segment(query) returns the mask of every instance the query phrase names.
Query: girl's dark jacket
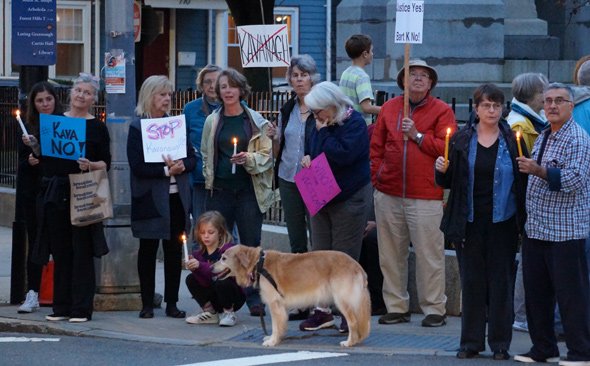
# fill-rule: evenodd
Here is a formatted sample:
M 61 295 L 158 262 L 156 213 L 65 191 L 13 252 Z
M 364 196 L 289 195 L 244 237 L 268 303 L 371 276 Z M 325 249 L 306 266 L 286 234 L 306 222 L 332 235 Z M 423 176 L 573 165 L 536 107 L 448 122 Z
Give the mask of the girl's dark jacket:
M 477 120 L 467 124 L 452 137 L 449 145 L 449 167 L 445 174 L 435 171 L 435 180 L 438 185 L 450 189 L 449 195 L 440 227 L 444 234 L 447 241 L 457 244 L 464 242 L 468 212 L 468 200 L 469 164 L 468 159 L 470 142 L 475 131 Z M 507 142 L 507 146 L 513 162 L 514 181 L 512 187 L 516 200 L 516 221 L 518 233 L 522 233 L 526 219 L 525 202 L 525 197 L 527 181 L 527 175 L 519 172 L 516 160 L 518 153 L 515 135 L 505 120 L 501 119 L 499 123 L 500 136 Z M 525 144 L 521 141 L 524 156 L 528 156 Z

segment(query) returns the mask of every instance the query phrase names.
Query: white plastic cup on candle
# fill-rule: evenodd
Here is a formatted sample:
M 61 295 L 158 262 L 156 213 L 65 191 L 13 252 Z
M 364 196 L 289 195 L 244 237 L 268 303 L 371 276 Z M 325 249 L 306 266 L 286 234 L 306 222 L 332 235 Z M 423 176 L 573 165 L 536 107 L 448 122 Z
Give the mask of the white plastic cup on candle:
M 24 124 L 20 116 L 20 110 L 17 110 L 16 113 L 16 118 L 19 124 L 23 134 L 24 135 L 28 136 L 29 135 L 27 130 L 26 129 Z
M 186 239 L 186 235 L 184 234 L 182 235 L 183 247 L 183 251 L 185 263 L 187 263 L 189 259 L 188 252 L 187 244 Z

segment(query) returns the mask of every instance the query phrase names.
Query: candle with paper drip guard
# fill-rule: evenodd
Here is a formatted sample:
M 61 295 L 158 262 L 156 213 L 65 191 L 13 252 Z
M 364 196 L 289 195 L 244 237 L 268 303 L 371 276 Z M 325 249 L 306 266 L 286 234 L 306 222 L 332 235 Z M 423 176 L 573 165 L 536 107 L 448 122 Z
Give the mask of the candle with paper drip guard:
M 522 157 L 523 155 L 522 149 L 520 141 L 521 139 L 521 135 L 520 131 L 517 131 L 516 134 L 516 140 L 518 151 L 519 157 Z
M 236 155 L 237 151 L 237 139 L 235 136 L 233 139 L 233 155 Z M 232 163 L 232 174 L 235 174 L 236 172 L 236 164 L 234 163 Z
M 24 124 L 20 116 L 20 110 L 16 110 L 16 118 L 19 124 L 23 134 L 24 135 L 28 136 L 29 135 L 27 130 L 26 129 Z
M 188 262 L 189 258 L 188 253 L 187 243 L 186 239 L 186 235 L 183 233 L 181 237 L 183 244 L 182 243 L 183 248 L 183 252 L 184 258 L 185 263 Z

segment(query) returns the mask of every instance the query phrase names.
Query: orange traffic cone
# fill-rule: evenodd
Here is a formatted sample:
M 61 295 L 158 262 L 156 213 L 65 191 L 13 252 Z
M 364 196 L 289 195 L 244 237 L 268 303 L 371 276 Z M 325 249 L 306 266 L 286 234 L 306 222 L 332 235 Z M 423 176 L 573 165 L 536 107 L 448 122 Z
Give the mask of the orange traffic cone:
M 39 295 L 39 301 L 40 305 L 45 306 L 51 306 L 53 302 L 53 289 L 54 261 L 50 260 L 43 268 Z

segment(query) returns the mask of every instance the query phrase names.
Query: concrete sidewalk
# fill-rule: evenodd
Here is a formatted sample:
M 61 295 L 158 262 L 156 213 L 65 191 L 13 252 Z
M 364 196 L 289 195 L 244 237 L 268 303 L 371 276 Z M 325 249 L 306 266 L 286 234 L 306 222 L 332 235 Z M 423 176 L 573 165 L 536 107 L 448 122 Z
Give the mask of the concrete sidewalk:
M 214 325 L 189 325 L 182 319 L 166 318 L 163 309 L 156 309 L 154 319 L 140 319 L 137 311 L 94 312 L 92 321 L 81 324 L 71 324 L 67 322 L 47 322 L 44 317 L 52 312 L 51 308 L 45 307 L 31 314 L 18 314 L 16 305 L 9 305 L 10 285 L 11 228 L 0 227 L 0 332 L 27 332 L 63 335 L 89 336 L 182 345 L 200 345 L 217 344 L 254 347 L 260 346 L 263 335 L 259 318 L 251 317 L 245 307 L 238 312 L 238 323 L 235 327 L 224 328 Z M 460 327 L 460 318 L 449 317 L 447 326 L 439 328 L 425 328 L 420 326 L 422 314 L 413 314 L 411 323 L 392 325 L 378 325 L 376 316 L 372 318 L 372 334 L 361 345 L 345 351 L 350 352 L 370 352 L 394 354 L 441 355 L 454 356 L 459 343 Z M 297 322 L 289 322 L 289 329 L 286 340 L 278 347 L 288 349 L 299 349 L 342 351 L 338 343 L 345 338 L 334 329 L 329 329 L 313 332 L 299 332 Z M 183 282 L 180 290 L 178 307 L 190 314 L 198 312 L 198 305 L 191 297 Z M 514 332 L 511 350 L 511 354 L 523 353 L 529 350 L 530 341 L 527 333 Z M 163 293 L 163 263 L 158 262 L 157 267 L 157 292 Z M 265 320 L 267 329 L 271 329 L 270 318 L 267 314 Z M 184 270 L 182 279 L 190 272 Z

